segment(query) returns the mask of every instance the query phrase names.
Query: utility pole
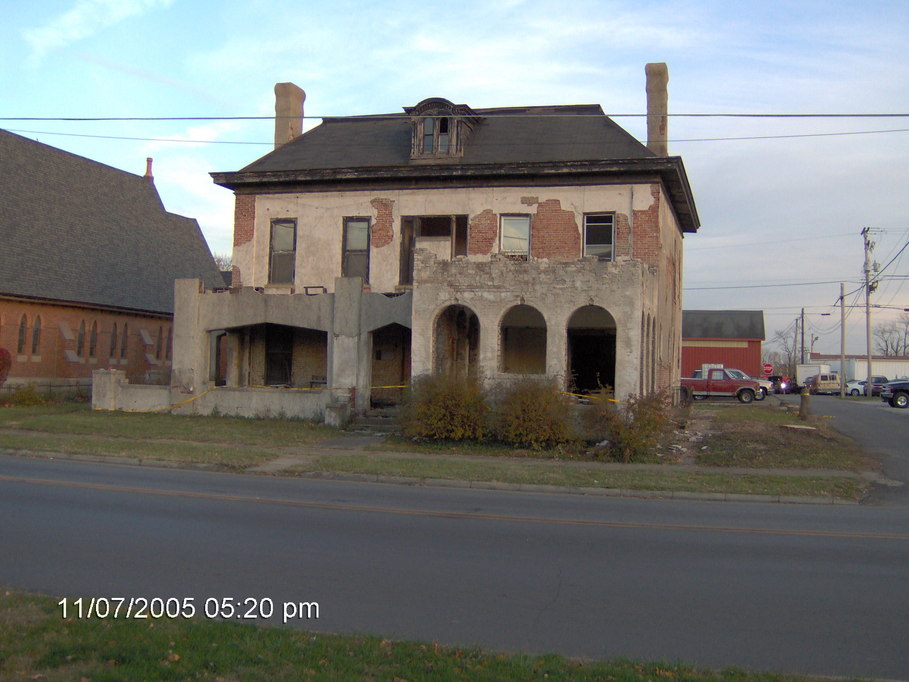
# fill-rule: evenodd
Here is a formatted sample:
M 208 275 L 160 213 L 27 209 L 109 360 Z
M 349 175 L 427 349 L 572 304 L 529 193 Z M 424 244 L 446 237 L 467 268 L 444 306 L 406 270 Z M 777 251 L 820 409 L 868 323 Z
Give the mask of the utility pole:
M 845 344 L 846 340 L 845 325 L 845 304 L 844 283 L 841 282 L 840 287 L 841 328 L 840 375 L 840 397 L 845 398 Z
M 871 283 L 871 274 L 872 270 L 871 253 L 874 247 L 874 243 L 870 239 L 870 227 L 864 227 L 861 232 L 863 237 L 864 245 L 865 304 L 866 312 L 866 337 L 867 359 L 867 379 L 866 388 L 868 397 L 872 397 L 873 390 L 872 389 L 873 385 L 871 381 L 872 373 L 872 346 L 871 315 L 870 296 L 877 283 Z
M 805 311 L 803 307 L 801 310 L 801 326 L 800 363 L 803 364 L 805 363 Z

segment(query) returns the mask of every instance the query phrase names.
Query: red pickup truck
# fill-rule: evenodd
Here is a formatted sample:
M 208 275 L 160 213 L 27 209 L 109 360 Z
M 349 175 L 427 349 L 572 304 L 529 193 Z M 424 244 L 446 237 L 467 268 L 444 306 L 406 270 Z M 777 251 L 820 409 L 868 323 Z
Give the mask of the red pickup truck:
M 734 378 L 727 370 L 720 368 L 707 369 L 707 378 L 681 378 L 681 384 L 694 399 L 705 399 L 709 397 L 736 397 L 741 403 L 751 403 L 760 392 L 760 386 L 756 380 Z

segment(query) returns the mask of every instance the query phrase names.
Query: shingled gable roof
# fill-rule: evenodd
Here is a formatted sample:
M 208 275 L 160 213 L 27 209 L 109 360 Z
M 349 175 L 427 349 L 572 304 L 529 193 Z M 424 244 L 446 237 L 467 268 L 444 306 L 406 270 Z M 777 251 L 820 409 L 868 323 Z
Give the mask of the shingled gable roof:
M 765 333 L 763 315 L 763 311 L 713 310 L 684 310 L 682 317 L 682 339 L 714 339 L 761 340 L 765 339 Z
M 463 156 L 431 160 L 411 158 L 412 118 L 405 113 L 324 119 L 320 125 L 236 172 L 211 173 L 216 183 L 232 189 L 257 185 L 277 186 L 298 183 L 388 182 L 397 180 L 506 177 L 637 174 L 657 174 L 664 180 L 684 232 L 695 232 L 700 225 L 684 167 L 679 157 L 658 157 L 606 115 L 599 105 L 570 105 L 476 109 L 477 123 L 463 144 Z
M 156 313 L 172 313 L 175 278 L 200 278 L 208 288 L 225 286 L 196 220 L 166 212 L 151 180 L 0 130 L 0 294 Z

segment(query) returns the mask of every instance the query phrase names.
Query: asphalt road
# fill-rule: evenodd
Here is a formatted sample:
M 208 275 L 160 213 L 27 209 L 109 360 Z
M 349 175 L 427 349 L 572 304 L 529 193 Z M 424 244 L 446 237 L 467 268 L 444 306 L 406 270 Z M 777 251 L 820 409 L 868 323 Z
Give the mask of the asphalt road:
M 793 673 L 909 679 L 909 508 L 877 506 L 802 506 L 644 500 L 393 486 L 236 475 L 0 457 L 0 585 L 78 598 L 127 597 L 190 599 L 199 614 L 226 611 L 225 602 L 243 616 L 273 609 L 278 620 L 287 605 L 318 603 L 320 619 L 289 618 L 292 625 L 327 631 L 362 632 L 516 651 L 555 652 L 582 657 L 678 660 L 713 668 L 732 666 Z
M 867 503 L 905 506 L 909 507 L 909 409 L 893 408 L 879 399 L 842 399 L 832 396 L 811 396 L 811 412 L 815 415 L 830 416 L 832 425 L 840 432 L 851 437 L 866 450 L 882 462 L 887 477 L 904 484 L 900 486 L 877 486 Z M 798 405 L 799 396 L 786 395 L 777 397 Z

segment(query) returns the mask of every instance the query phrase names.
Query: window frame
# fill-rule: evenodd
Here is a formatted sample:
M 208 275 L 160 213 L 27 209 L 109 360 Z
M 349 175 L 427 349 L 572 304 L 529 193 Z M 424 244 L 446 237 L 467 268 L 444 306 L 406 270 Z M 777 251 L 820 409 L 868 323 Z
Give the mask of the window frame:
M 270 221 L 270 226 L 268 252 L 268 284 L 273 285 L 293 285 L 295 281 L 296 271 L 297 231 L 297 218 L 285 218 L 275 218 Z M 289 227 L 292 231 L 292 248 L 288 250 L 276 250 L 275 245 L 275 232 L 277 227 Z M 276 279 L 275 259 L 286 259 L 289 253 L 290 272 L 288 279 Z M 282 263 L 285 268 L 286 263 Z
M 369 281 L 370 265 L 371 235 L 371 229 L 372 225 L 371 220 L 368 216 L 347 216 L 343 218 L 342 251 L 341 277 L 351 277 L 362 276 L 365 283 Z M 352 223 L 365 223 L 366 249 L 352 249 L 348 248 L 348 242 Z M 365 255 L 365 272 L 361 274 L 359 273 L 351 274 L 350 256 Z
M 595 212 L 583 214 L 583 238 L 582 245 L 584 257 L 595 256 L 599 261 L 606 262 L 615 262 L 615 248 L 616 226 L 615 214 L 608 212 Z M 588 237 L 588 233 L 589 221 L 591 218 L 598 219 L 608 218 L 611 230 L 610 229 L 609 256 L 605 257 L 596 252 L 592 253 L 589 252 L 590 243 Z M 598 243 L 597 246 L 603 246 L 603 243 Z M 606 226 L 602 224 L 597 227 L 603 227 Z
M 500 216 L 499 233 L 499 252 L 504 255 L 509 256 L 520 256 L 529 257 L 531 252 L 531 243 L 532 221 L 530 214 L 503 214 Z M 505 221 L 514 219 L 519 219 L 526 220 L 526 250 L 509 250 L 505 248 Z

